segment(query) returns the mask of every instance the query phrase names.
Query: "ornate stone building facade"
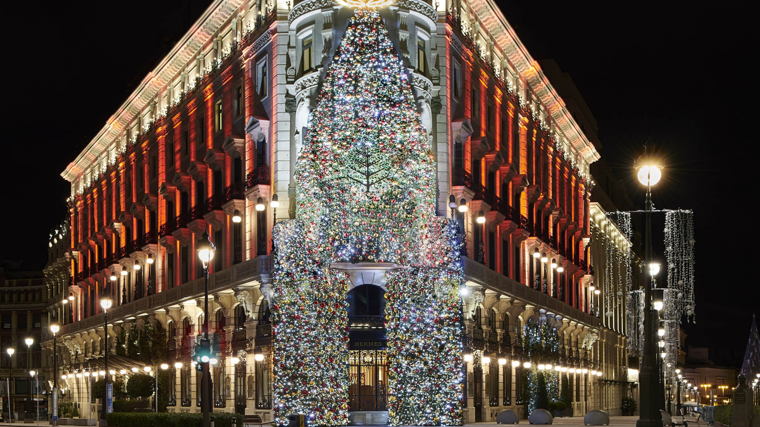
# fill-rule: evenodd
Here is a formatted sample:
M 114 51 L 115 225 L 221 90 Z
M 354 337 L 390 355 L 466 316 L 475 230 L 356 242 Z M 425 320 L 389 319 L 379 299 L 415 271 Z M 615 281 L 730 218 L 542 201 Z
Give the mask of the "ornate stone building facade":
M 221 410 L 252 414 L 271 420 L 272 395 L 271 330 L 267 286 L 271 281 L 271 231 L 275 221 L 296 217 L 294 168 L 327 65 L 336 50 L 353 10 L 331 0 L 277 1 L 216 0 L 61 175 L 72 184 L 64 249 L 52 252 L 48 270 L 49 316 L 62 324 L 58 337 L 58 373 L 63 389 L 79 390 L 80 401 L 88 401 L 85 380 L 69 374 L 99 367 L 104 350 L 116 353 L 116 338 L 125 332 L 159 322 L 167 332 L 167 364 L 174 367 L 169 411 L 199 411 L 198 377 L 191 368 L 190 351 L 203 319 L 204 275 L 195 251 L 198 238 L 207 230 L 217 249 L 210 267 L 210 326 L 223 337 L 217 364 L 213 368 L 215 406 Z M 593 408 L 617 412 L 627 376 L 626 314 L 620 299 L 596 296 L 594 288 L 623 290 L 625 274 L 604 275 L 615 283 L 602 284 L 607 254 L 596 242 L 608 239 L 625 252 L 631 245 L 591 199 L 592 179 L 588 166 L 600 156 L 492 0 L 434 2 L 401 0 L 379 11 L 410 74 L 419 112 L 437 163 L 438 215 L 454 217 L 466 240 L 464 305 L 467 421 L 490 421 L 499 410 L 524 406 L 523 383 L 525 363 L 531 361 L 524 337 L 527 324 L 550 327 L 560 345 L 545 361 L 567 378 L 575 416 Z M 352 363 L 358 390 L 351 402 L 352 422 L 377 423 L 387 419 L 383 322 L 384 290 L 370 281 L 349 295 Z M 109 312 L 108 345 L 104 345 L 103 313 L 97 301 L 106 293 L 116 302 Z M 114 355 L 114 369 L 127 371 L 138 363 Z M 45 334 L 46 366 L 52 366 L 52 335 Z

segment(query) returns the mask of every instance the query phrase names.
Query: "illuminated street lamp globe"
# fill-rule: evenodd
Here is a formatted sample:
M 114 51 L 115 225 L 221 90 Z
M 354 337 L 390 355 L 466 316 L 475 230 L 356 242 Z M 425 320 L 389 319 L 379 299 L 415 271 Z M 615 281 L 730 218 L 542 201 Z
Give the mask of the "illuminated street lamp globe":
M 661 170 L 659 166 L 651 165 L 642 166 L 638 171 L 637 178 L 641 184 L 647 186 L 652 186 L 656 184 L 661 180 L 662 174 Z

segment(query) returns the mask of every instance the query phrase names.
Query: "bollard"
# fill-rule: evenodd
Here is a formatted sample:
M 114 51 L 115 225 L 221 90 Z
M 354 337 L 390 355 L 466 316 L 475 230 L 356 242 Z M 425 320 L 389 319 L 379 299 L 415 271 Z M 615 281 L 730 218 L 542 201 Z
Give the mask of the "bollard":
M 215 427 L 215 416 L 210 416 L 210 427 Z

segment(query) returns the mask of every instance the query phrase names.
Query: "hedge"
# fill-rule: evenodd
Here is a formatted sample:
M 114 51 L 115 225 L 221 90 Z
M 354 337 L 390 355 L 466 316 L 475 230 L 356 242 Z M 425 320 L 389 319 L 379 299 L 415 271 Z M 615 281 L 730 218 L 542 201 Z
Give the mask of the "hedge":
M 116 412 L 107 415 L 107 426 L 121 427 L 202 427 L 202 414 L 198 413 L 120 413 Z M 239 414 L 221 413 L 213 413 L 215 420 L 215 427 L 231 427 L 231 419 L 236 418 L 238 427 L 243 427 L 243 416 Z
M 714 412 L 715 422 L 717 422 L 726 425 L 730 425 L 733 407 L 732 405 L 722 405 L 720 406 L 716 406 Z M 753 414 L 756 416 L 760 415 L 760 406 L 756 405 L 753 408 Z

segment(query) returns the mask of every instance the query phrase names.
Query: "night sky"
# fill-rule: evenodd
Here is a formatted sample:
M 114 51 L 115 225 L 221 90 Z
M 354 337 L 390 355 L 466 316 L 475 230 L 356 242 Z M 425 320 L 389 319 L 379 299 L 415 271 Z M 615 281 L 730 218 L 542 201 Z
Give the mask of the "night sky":
M 759 307 L 757 286 L 753 271 L 756 255 L 749 250 L 758 239 L 752 176 L 757 173 L 756 158 L 758 94 L 753 58 L 758 46 L 753 29 L 759 25 L 747 2 L 661 2 L 499 2 L 502 10 L 535 60 L 551 58 L 570 74 L 598 122 L 603 156 L 620 180 L 628 184 L 633 201 L 643 207 L 644 191 L 635 181 L 633 162 L 650 136 L 665 159 L 664 180 L 653 189 L 655 208 L 689 208 L 695 210 L 697 250 L 696 273 L 697 325 L 687 325 L 688 344 L 711 346 L 710 356 L 720 363 L 739 363 L 747 341 L 752 314 Z M 14 2 L 4 8 L 3 39 L 10 49 L 6 54 L 0 173 L 3 195 L 2 223 L 7 227 L 0 242 L 0 257 L 22 261 L 25 269 L 41 269 L 47 261 L 47 233 L 65 218 L 69 185 L 60 175 L 144 77 L 172 47 L 208 5 L 210 1 L 139 1 L 123 3 L 97 1 L 47 2 L 30 9 L 27 2 Z M 662 227 L 655 226 L 654 241 L 662 241 Z

